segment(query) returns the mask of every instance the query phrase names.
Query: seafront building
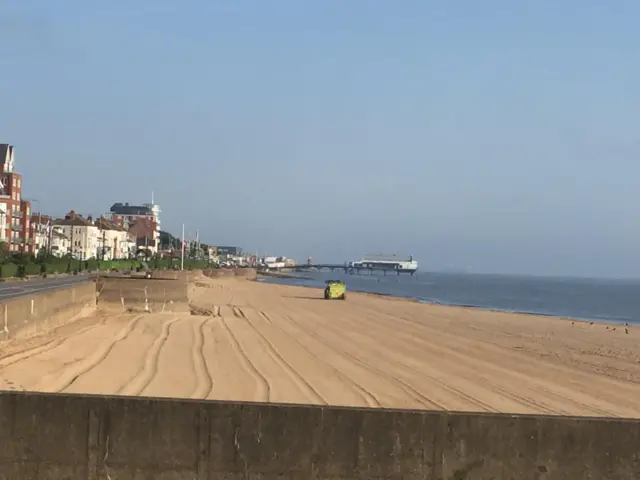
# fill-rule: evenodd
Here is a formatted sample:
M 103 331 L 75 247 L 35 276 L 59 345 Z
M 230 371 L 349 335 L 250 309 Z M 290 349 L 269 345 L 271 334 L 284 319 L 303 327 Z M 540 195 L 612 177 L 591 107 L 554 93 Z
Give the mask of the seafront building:
M 53 221 L 54 228 L 58 228 L 61 233 L 70 240 L 68 253 L 74 258 L 81 260 L 87 260 L 96 257 L 98 246 L 99 229 L 95 224 L 91 216 L 85 217 L 72 210 L 62 219 L 58 219 Z
M 132 205 L 128 203 L 115 203 L 111 206 L 110 211 L 104 214 L 103 217 L 133 233 L 136 237 L 136 242 L 138 249 L 148 250 L 151 254 L 157 253 L 160 243 L 160 216 L 161 210 L 159 205 L 154 203 L 152 195 L 152 202 L 139 205 Z
M 136 254 L 136 237 L 125 228 L 107 219 L 100 217 L 95 223 L 99 230 L 97 253 L 96 258 L 103 260 L 113 260 L 129 258 Z
M 0 241 L 7 244 L 10 251 L 33 253 L 34 247 L 30 232 L 31 203 L 22 197 L 23 183 L 22 175 L 14 171 L 15 165 L 15 147 L 9 144 L 0 144 Z

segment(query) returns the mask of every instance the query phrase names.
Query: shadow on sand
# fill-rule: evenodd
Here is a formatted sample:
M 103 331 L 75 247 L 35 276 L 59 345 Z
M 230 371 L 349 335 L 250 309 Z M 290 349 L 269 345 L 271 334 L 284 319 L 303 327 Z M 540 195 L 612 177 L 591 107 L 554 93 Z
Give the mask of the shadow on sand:
M 300 299 L 309 300 L 325 300 L 323 296 L 310 296 L 290 295 L 283 295 L 284 298 Z

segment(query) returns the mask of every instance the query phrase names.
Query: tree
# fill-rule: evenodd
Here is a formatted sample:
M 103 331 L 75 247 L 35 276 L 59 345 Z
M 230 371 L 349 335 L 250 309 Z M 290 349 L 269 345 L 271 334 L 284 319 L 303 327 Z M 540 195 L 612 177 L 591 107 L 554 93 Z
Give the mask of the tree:
M 3 241 L 0 241 L 0 263 L 5 263 L 10 256 L 11 256 L 11 252 L 7 243 Z
M 160 236 L 159 241 L 161 248 L 180 248 L 180 239 L 174 237 L 171 233 L 162 230 L 159 232 Z

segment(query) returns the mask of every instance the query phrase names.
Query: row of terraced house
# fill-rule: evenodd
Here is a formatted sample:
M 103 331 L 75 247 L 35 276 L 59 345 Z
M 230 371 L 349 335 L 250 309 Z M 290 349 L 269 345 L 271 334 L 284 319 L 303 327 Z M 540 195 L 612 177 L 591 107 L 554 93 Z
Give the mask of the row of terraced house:
M 15 171 L 15 148 L 8 144 L 0 144 L 0 241 L 6 244 L 10 252 L 17 253 L 22 252 L 38 255 L 44 252 L 57 256 L 69 255 L 84 260 L 95 258 L 108 260 L 129 258 L 143 254 L 155 254 L 158 250 L 160 235 L 159 206 L 152 203 L 136 206 L 125 203 L 114 203 L 109 212 L 95 219 L 90 215 L 84 216 L 73 210 L 69 212 L 62 218 L 55 218 L 40 212 L 33 212 L 31 202 L 23 198 L 23 177 Z

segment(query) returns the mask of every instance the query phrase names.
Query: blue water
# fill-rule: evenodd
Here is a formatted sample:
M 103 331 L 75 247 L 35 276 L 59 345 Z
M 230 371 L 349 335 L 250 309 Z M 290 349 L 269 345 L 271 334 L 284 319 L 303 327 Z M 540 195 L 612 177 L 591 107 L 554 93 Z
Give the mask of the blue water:
M 270 283 L 318 287 L 323 287 L 326 279 L 336 279 L 346 281 L 348 290 L 400 297 L 413 298 L 426 303 L 474 307 L 495 310 L 528 313 L 592 320 L 640 324 L 640 280 L 579 279 L 573 278 L 547 278 L 543 277 L 436 273 L 420 272 L 414 277 L 403 275 L 348 275 L 336 272 L 304 272 L 297 278 L 266 278 L 262 280 Z

